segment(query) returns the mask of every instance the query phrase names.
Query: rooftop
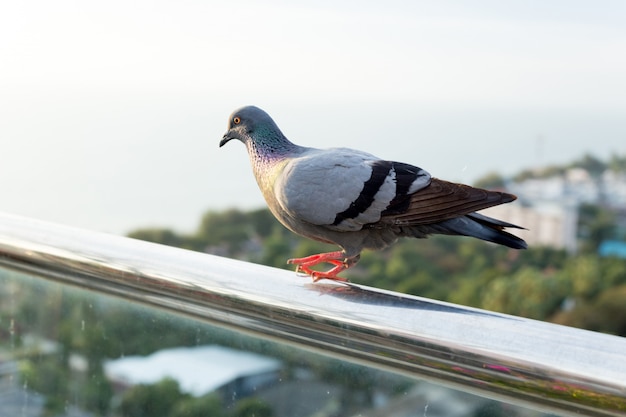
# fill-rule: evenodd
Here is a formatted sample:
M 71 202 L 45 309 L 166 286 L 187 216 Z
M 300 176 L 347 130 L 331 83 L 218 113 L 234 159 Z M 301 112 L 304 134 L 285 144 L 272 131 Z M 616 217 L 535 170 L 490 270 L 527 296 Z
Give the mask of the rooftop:
M 247 376 L 279 370 L 281 366 L 281 361 L 248 352 L 239 351 L 215 345 L 194 347 L 182 347 L 162 350 L 147 356 L 131 356 L 108 361 L 105 365 L 105 371 L 110 380 L 119 381 L 130 385 L 143 384 L 152 384 L 168 377 L 174 379 L 179 383 L 181 391 L 196 396 L 201 396 L 213 391 L 237 378 Z

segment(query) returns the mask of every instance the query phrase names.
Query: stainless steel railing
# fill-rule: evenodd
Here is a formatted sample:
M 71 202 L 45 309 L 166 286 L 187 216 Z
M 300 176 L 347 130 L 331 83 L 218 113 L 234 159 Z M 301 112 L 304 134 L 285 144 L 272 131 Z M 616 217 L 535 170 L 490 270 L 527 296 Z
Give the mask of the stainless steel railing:
M 316 284 L 291 272 L 100 233 L 91 232 L 0 213 L 0 265 L 36 273 L 44 277 L 168 309 L 216 324 L 246 331 L 346 359 L 430 380 L 477 394 L 561 414 L 600 416 L 626 415 L 626 339 L 355 285 L 321 281 Z

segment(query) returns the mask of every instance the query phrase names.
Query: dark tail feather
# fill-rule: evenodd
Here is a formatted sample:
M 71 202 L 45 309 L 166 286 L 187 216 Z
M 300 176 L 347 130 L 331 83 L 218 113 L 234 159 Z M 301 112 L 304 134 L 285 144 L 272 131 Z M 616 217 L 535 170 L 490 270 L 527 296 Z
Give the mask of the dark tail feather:
M 505 227 L 527 230 L 526 228 L 513 224 L 496 219 L 489 217 L 479 213 L 474 212 L 466 215 L 467 216 L 480 223 L 490 227 L 498 226 L 502 228 L 507 228 Z
M 448 234 L 454 234 L 468 236 L 499 244 L 516 249 L 527 249 L 527 244 L 524 240 L 505 231 L 504 228 L 509 227 L 523 229 L 525 228 L 488 217 L 478 213 L 471 213 L 467 215 L 443 221 L 434 226 L 438 229 L 437 233 Z

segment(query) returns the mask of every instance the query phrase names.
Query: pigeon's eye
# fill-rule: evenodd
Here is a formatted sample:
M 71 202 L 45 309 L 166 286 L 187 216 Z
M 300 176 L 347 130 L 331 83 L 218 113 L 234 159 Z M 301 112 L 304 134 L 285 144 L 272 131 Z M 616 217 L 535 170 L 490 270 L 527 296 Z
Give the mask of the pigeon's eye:
M 241 121 L 240 117 L 236 116 L 233 119 L 233 123 L 235 124 L 239 124 Z

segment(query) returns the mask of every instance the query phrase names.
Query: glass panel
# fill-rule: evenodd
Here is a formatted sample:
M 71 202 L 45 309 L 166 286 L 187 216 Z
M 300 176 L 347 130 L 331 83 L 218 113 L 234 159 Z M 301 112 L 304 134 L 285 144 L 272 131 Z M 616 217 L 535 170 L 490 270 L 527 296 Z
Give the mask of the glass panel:
M 198 416 L 231 417 L 386 416 L 390 417 L 483 416 L 541 416 L 545 414 L 498 402 L 387 372 L 334 359 L 289 345 L 280 344 L 115 298 L 83 290 L 10 270 L 0 269 L 0 416 L 100 416 L 193 417 Z

